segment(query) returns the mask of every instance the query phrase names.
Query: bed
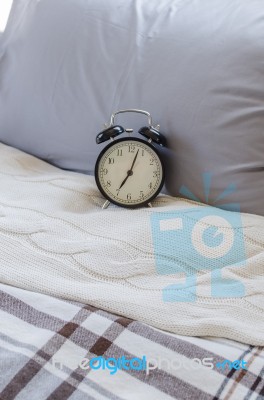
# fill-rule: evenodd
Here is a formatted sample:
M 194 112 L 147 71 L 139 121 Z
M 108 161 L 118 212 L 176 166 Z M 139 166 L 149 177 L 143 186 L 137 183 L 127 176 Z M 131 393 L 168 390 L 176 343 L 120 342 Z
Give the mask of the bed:
M 14 148 L 0 144 L 1 173 L 0 213 L 1 257 L 0 267 L 1 285 L 1 310 L 0 329 L 1 377 L 0 381 L 1 399 L 135 399 L 260 399 L 264 398 L 263 301 L 261 304 L 263 285 L 258 260 L 263 253 L 263 236 L 262 217 L 245 214 L 244 219 L 250 246 L 248 267 L 227 267 L 227 276 L 242 277 L 241 270 L 248 268 L 253 273 L 243 281 L 247 286 L 245 298 L 210 299 L 197 292 L 197 302 L 164 302 L 162 298 L 163 288 L 175 281 L 185 281 L 180 274 L 159 275 L 155 270 L 155 257 L 146 231 L 143 246 L 138 234 L 138 226 L 142 227 L 143 214 L 174 209 L 192 210 L 193 202 L 162 195 L 157 198 L 151 210 L 124 210 L 112 205 L 108 210 L 102 210 L 103 198 L 97 189 L 93 177 L 62 170 Z M 148 368 L 128 371 L 122 368 L 111 374 L 111 368 L 82 369 L 82 360 L 97 357 L 121 359 L 124 355 L 128 360 L 135 357 L 147 360 Z M 198 276 L 198 283 L 204 288 L 210 284 L 209 271 Z M 138 222 L 130 225 L 127 234 L 127 223 L 123 223 L 129 211 Z M 256 237 L 252 226 L 253 222 L 259 228 Z M 239 360 L 238 365 L 225 362 Z M 100 229 L 104 225 L 104 238 Z

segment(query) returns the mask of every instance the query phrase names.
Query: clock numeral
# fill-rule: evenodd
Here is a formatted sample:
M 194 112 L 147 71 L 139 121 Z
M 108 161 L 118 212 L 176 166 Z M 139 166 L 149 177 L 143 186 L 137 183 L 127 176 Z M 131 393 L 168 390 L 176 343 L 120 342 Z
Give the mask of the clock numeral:
M 131 200 L 132 196 L 131 193 L 128 193 L 127 196 L 127 200 Z
M 158 171 L 154 171 L 153 173 L 153 177 L 158 177 Z
M 107 187 L 111 187 L 111 181 L 109 179 L 107 182 Z
M 117 152 L 117 156 L 122 156 L 123 154 L 123 150 L 122 149 L 118 149 Z
M 119 196 L 120 190 L 121 189 L 116 189 L 117 195 L 118 196 Z
M 142 157 L 144 157 L 145 152 L 146 151 L 142 150 Z
M 140 191 L 140 199 L 144 198 L 144 192 L 142 191 Z
M 111 164 L 114 164 L 115 160 L 114 158 L 109 158 L 109 162 L 107 163 Z
M 152 182 L 148 185 L 148 186 L 151 190 L 153 186 Z
M 135 147 L 136 146 L 133 145 L 129 146 L 129 151 L 130 153 L 134 153 L 135 151 Z
M 108 169 L 104 168 L 103 170 L 103 174 L 106 175 L 108 174 Z
M 152 157 L 150 160 L 150 165 L 154 165 L 154 161 L 155 161 Z

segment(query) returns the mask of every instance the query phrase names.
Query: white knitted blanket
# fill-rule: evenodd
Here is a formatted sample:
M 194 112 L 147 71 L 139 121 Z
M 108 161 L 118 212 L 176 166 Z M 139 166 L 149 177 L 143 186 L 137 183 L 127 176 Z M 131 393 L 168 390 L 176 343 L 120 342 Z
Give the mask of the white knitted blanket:
M 13 148 L 0 144 L 0 282 L 7 284 L 89 304 L 147 323 L 155 327 L 179 334 L 193 336 L 214 336 L 230 338 L 253 345 L 264 345 L 264 218 L 243 213 L 243 237 L 247 260 L 239 266 L 235 265 L 243 258 L 241 251 L 230 252 L 230 259 L 223 258 L 225 262 L 218 274 L 214 271 L 215 286 L 212 296 L 211 269 L 200 270 L 200 265 L 194 265 L 192 240 L 198 245 L 199 229 L 189 241 L 187 235 L 184 243 L 168 242 L 169 236 L 164 240 L 162 235 L 169 232 L 173 235 L 179 228 L 179 214 L 192 220 L 194 208 L 204 210 L 208 208 L 182 199 L 160 196 L 153 204 L 153 209 L 127 210 L 112 206 L 105 210 L 101 209 L 104 200 L 97 190 L 93 177 L 61 170 Z M 219 218 L 207 216 L 204 223 L 218 226 Z M 175 264 L 181 266 L 171 270 L 171 254 L 175 254 Z M 230 236 L 232 226 L 224 226 L 222 231 Z M 163 213 L 160 223 L 160 232 L 157 231 L 158 212 Z M 166 292 L 165 287 L 182 284 L 185 290 L 175 286 Z M 224 212 L 228 220 L 234 213 Z M 214 261 L 217 256 L 208 254 Z M 170 252 L 167 256 L 163 249 Z M 162 261 L 165 269 L 162 273 Z M 239 282 L 238 287 L 233 282 Z

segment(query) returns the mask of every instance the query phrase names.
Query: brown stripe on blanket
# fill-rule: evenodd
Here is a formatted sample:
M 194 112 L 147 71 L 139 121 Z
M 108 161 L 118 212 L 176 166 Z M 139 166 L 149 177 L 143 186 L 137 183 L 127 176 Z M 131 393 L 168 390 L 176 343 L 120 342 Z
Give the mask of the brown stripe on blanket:
M 71 335 L 71 341 L 77 345 L 88 349 L 87 342 L 87 338 L 91 337 L 92 341 L 96 347 L 96 351 L 89 350 L 93 353 L 97 355 L 97 351 L 103 351 L 103 352 L 107 350 L 108 345 L 111 345 L 111 343 L 103 343 L 102 337 L 106 339 L 110 342 L 113 342 L 118 335 L 121 334 L 124 329 L 130 324 L 135 321 L 130 319 L 122 318 L 115 316 L 115 318 L 106 318 L 113 322 L 112 323 L 109 328 L 106 329 L 102 336 L 99 336 L 95 334 L 88 329 L 83 326 L 79 326 L 77 330 Z M 98 312 L 94 312 L 100 318 L 102 314 Z M 102 347 L 102 350 L 98 350 L 99 346 Z M 95 343 L 98 339 L 98 344 Z M 105 314 L 103 317 L 105 318 Z
M 177 337 L 176 340 L 172 340 L 173 337 L 165 334 L 160 331 L 153 330 L 152 328 L 135 321 L 131 321 L 128 327 L 129 330 L 137 335 L 145 338 L 161 345 L 178 353 L 190 358 L 196 357 L 201 359 L 205 357 L 205 349 L 197 345 L 184 340 Z M 224 358 L 206 349 L 206 357 L 213 357 L 215 363 L 224 361 Z M 244 383 L 249 389 L 254 379 L 255 381 L 255 375 L 251 372 L 244 370 L 248 379 Z M 229 380 L 237 371 L 234 369 L 230 371 L 220 369 L 216 371 L 222 375 L 226 376 L 227 374 Z M 250 349 L 254 349 L 252 345 L 243 355 L 245 355 L 250 352 Z M 107 330 L 104 334 L 105 337 L 107 337 Z M 241 375 L 241 380 L 245 375 L 245 374 Z M 134 357 L 131 353 L 130 356 L 132 358 Z M 171 379 L 176 379 L 175 377 L 171 377 Z M 218 398 L 216 396 L 215 400 Z M 156 370 L 155 375 L 156 377 Z
M 79 325 L 78 324 L 83 322 L 92 311 L 85 306 L 79 310 L 70 323 L 66 323 L 64 327 L 60 329 L 60 331 L 55 333 L 52 338 L 48 340 L 48 341 L 23 367 L 13 378 L 4 389 L 0 395 L 0 399 L 9 400 L 13 400 L 18 394 L 37 374 L 43 367 L 45 363 L 49 361 L 52 357 L 61 347 L 70 336 L 71 334 L 75 332 Z
M 66 400 L 73 394 L 75 390 L 78 390 L 77 385 L 74 388 L 75 384 L 67 383 L 69 384 L 65 385 L 64 384 L 68 381 L 64 381 L 63 383 L 54 390 L 46 400 Z M 94 382 L 90 380 L 89 381 L 89 386 L 104 397 L 105 399 L 112 400 L 124 400 L 122 399 L 121 399 L 116 395 L 100 386 Z M 86 394 L 88 393 L 82 393 L 81 397 L 80 396 L 77 398 L 82 398 L 84 400 L 95 400 L 93 396 Z M 84 378 L 82 376 L 81 382 Z M 74 373 L 70 376 L 73 377 Z M 78 379 L 80 378 L 79 376 Z
M 156 331 L 146 325 L 136 322 L 136 321 L 129 325 L 128 329 L 135 334 L 148 339 L 163 346 L 187 357 L 192 358 L 196 357 L 202 359 L 205 357 L 213 357 L 215 363 L 221 363 L 226 359 L 209 350 L 206 350 L 206 354 L 204 348 L 197 345 L 188 341 L 184 340 L 184 338 L 176 337 L 175 340 L 171 340 L 172 336 L 166 334 L 161 331 Z M 244 386 L 250 389 L 253 383 L 256 379 L 256 375 L 249 371 L 242 377 Z M 234 369 L 232 374 L 231 371 L 223 369 L 217 369 L 217 372 L 222 375 L 232 377 L 236 371 Z M 255 349 L 264 349 L 259 347 L 255 347 Z M 246 351 L 249 352 L 250 350 Z
M 126 371 L 127 374 L 147 385 L 155 388 L 160 391 L 162 399 L 162 393 L 171 396 L 176 399 L 184 399 L 187 393 L 188 395 L 188 399 L 196 399 L 211 400 L 213 396 L 184 381 L 162 370 L 157 369 L 154 374 L 146 375 L 145 371 Z M 90 349 L 90 351 L 87 356 L 88 359 L 91 353 L 97 356 L 103 356 L 106 358 L 112 357 L 117 358 L 124 356 L 128 359 L 132 359 L 136 356 L 115 345 L 114 343 L 104 337 L 100 337 Z M 74 390 L 74 386 L 77 389 L 79 383 L 88 375 L 90 370 L 86 371 L 81 370 L 81 368 L 78 368 L 72 372 L 68 379 L 61 383 L 61 384 L 52 394 L 48 399 L 49 400 L 64 398 L 62 400 L 67 400 L 72 394 Z M 103 335 L 107 337 L 107 332 L 111 332 L 116 326 L 117 319 L 107 330 Z M 150 328 L 144 326 L 147 330 L 152 328 Z M 121 332 L 119 330 L 117 338 Z M 136 323 L 131 320 L 130 319 L 131 323 Z M 124 331 L 128 328 L 124 327 Z
M 123 317 L 116 317 L 110 327 L 104 332 L 104 336 L 99 337 L 99 338 L 91 347 L 86 357 L 89 358 L 91 354 L 97 356 L 103 356 L 111 346 L 113 342 L 104 337 L 110 335 L 114 339 L 122 333 L 122 331 L 126 329 L 133 320 Z M 47 400 L 54 400 L 61 399 L 66 400 L 70 397 L 77 387 L 79 383 L 83 381 L 89 372 L 90 371 L 83 371 L 79 367 L 74 371 L 73 371 L 67 380 L 61 383 L 56 389 L 49 397 Z M 116 396 L 112 395 L 111 398 L 117 398 Z M 76 344 L 80 345 L 79 340 Z M 79 331 L 84 328 L 80 327 Z M 118 329 L 117 323 L 120 327 Z M 110 394 L 108 392 L 108 397 Z
M 103 337 L 100 337 L 92 347 L 89 351 L 97 356 L 101 356 L 105 354 L 105 353 L 109 348 L 112 344 L 109 340 Z
M 100 337 L 96 342 L 90 349 L 90 353 L 92 353 L 97 356 L 103 356 L 110 347 L 115 339 L 122 333 L 122 331 L 126 329 L 133 321 L 133 320 L 127 318 L 121 317 L 120 319 L 120 317 L 116 319 L 116 321 L 104 332 L 104 336 Z M 116 323 L 120 326 L 118 327 L 117 325 L 116 327 Z
M 63 384 L 62 384 L 55 389 L 56 390 L 52 392 L 46 400 L 57 400 L 61 399 L 65 400 L 67 399 L 75 392 L 76 388 L 68 383 L 67 381 L 64 381 Z M 85 397 L 86 399 L 86 394 Z
M 146 325 L 143 325 L 137 322 L 133 322 L 135 323 L 129 325 L 129 330 L 137 335 L 150 340 L 184 356 L 188 358 L 197 358 L 202 359 L 205 357 L 213 357 L 215 363 L 222 362 L 226 359 L 213 352 L 209 350 L 206 350 L 198 345 L 184 339 L 184 337 L 180 338 L 180 337 L 173 338 L 177 340 L 172 340 L 173 336 L 171 336 L 163 332 L 154 330 Z M 227 372 L 221 369 L 218 369 L 217 372 L 222 375 L 226 376 Z M 252 380 L 256 378 L 252 373 Z
M 173 398 L 178 399 L 205 400 L 212 400 L 212 396 L 208 393 L 192 385 L 191 372 L 189 382 L 183 381 L 178 377 L 174 376 L 163 370 L 159 369 L 155 369 L 155 371 L 151 372 L 148 376 L 145 371 L 140 371 L 130 370 L 125 372 L 138 380 L 150 386 L 154 387 L 162 393 L 170 396 Z M 128 360 L 139 356 L 137 356 L 124 350 L 113 343 L 111 347 L 105 354 L 106 359 L 112 357 L 118 358 L 125 356 Z
M 115 322 L 126 328 L 133 322 L 133 320 L 128 318 L 123 317 L 119 317 Z
M 68 338 L 75 332 L 79 325 L 75 324 L 77 323 L 70 322 L 63 326 L 63 328 L 58 331 L 58 333 L 66 338 Z
M 252 392 L 256 391 L 256 390 L 258 386 L 262 380 L 262 378 L 264 374 L 264 367 L 263 367 L 256 379 L 252 385 L 250 389 L 249 394 L 250 396 L 250 392 Z
M 37 327 L 54 331 L 54 330 L 58 330 L 64 326 L 67 321 L 58 318 L 40 311 L 29 305 L 19 299 L 14 297 L 6 292 L 0 291 L 1 302 L 0 303 L 0 308 L 4 311 L 17 317 L 28 323 Z
M 0 396 L 1 400 L 13 400 L 19 393 L 36 374 L 41 370 L 42 366 L 39 364 L 33 359 L 32 359 L 28 361 L 28 362 L 14 377 L 9 384 L 5 387 Z
M 223 400 L 230 400 L 238 384 L 243 378 L 247 373 L 247 370 L 243 369 L 242 369 L 234 381 L 231 387 L 226 395 Z M 251 356 L 248 361 L 247 364 L 247 368 L 251 365 L 258 355 L 262 352 L 262 348 L 258 348 Z
M 264 384 L 261 390 L 257 399 L 258 400 L 263 400 L 264 398 Z
M 228 373 L 222 384 L 218 390 L 213 400 L 220 400 L 218 399 L 223 397 L 221 396 L 225 388 L 229 381 L 237 371 L 238 370 L 232 369 L 228 372 Z M 248 354 L 252 352 L 253 348 L 253 346 L 249 346 L 249 348 L 245 351 L 243 352 L 239 358 L 240 359 L 244 359 L 244 357 Z
M 91 312 L 92 313 L 99 311 L 100 311 L 100 309 L 91 305 L 86 304 L 83 308 Z M 81 306 L 83 306 L 83 304 L 81 303 L 75 303 L 76 305 L 80 307 Z

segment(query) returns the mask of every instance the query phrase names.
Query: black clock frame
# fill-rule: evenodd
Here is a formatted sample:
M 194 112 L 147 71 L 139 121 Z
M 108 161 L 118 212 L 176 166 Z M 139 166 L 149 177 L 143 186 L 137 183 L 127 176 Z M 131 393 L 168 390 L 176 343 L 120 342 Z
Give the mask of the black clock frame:
M 97 159 L 95 167 L 95 178 L 97 186 L 102 195 L 111 203 L 124 208 L 137 208 L 145 206 L 149 204 L 160 192 L 164 184 L 165 178 L 165 170 L 163 161 L 158 151 L 153 144 L 145 140 L 138 138 L 134 138 L 127 137 L 114 140 L 105 147 L 103 149 L 100 153 Z M 99 178 L 99 164 L 106 151 L 114 145 L 124 141 L 132 141 L 144 143 L 146 145 L 153 151 L 155 152 L 160 161 L 162 170 L 162 179 L 160 185 L 153 195 L 147 200 L 141 203 L 137 204 L 121 204 L 111 198 L 104 190 L 101 185 Z

